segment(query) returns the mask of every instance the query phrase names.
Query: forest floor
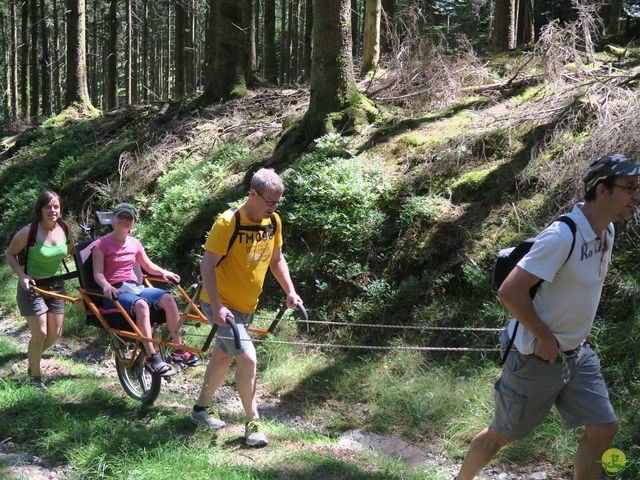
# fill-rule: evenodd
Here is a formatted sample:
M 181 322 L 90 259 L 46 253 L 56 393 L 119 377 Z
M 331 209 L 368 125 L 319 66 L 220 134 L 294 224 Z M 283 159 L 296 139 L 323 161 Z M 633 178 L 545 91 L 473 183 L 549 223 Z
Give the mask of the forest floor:
M 366 469 L 368 460 L 373 455 L 399 460 L 417 472 L 429 473 L 437 470 L 439 476 L 427 478 L 451 478 L 460 466 L 439 453 L 432 453 L 429 445 L 410 443 L 398 437 L 365 432 L 365 424 L 360 428 L 336 433 L 327 429 L 327 425 L 309 422 L 296 413 L 300 406 L 290 403 L 284 404 L 278 396 L 269 393 L 259 386 L 259 408 L 262 418 L 268 421 L 276 421 L 293 429 L 303 429 L 334 440 L 330 443 L 324 442 L 315 445 L 301 444 L 292 448 L 321 450 L 342 462 L 355 465 Z M 100 388 L 105 388 L 117 395 L 126 396 L 118 381 L 110 349 L 106 346 L 85 347 L 86 339 L 65 337 L 45 354 L 42 364 L 44 376 L 50 385 L 55 384 L 56 380 L 73 375 L 68 362 L 77 362 L 90 367 L 91 375 L 100 381 Z M 75 477 L 68 467 L 38 456 L 9 437 L 0 440 L 0 463 L 4 463 L 12 479 L 46 480 L 61 480 Z M 163 384 L 163 391 L 154 406 L 174 411 L 177 415 L 188 416 L 193 403 L 198 394 L 205 365 L 184 371 Z M 4 315 L 0 322 L 0 336 L 10 339 L 23 347 L 20 353 L 0 367 L 0 377 L 8 376 L 26 382 L 28 330 L 22 319 Z M 496 464 L 484 470 L 478 478 L 484 480 L 528 480 L 563 479 L 568 478 L 553 465 L 548 463 L 533 463 L 528 465 L 515 465 Z M 216 393 L 214 403 L 220 410 L 223 418 L 234 413 L 239 416 L 242 410 L 238 395 L 232 384 L 227 382 Z M 239 462 L 247 466 L 268 461 L 269 449 L 275 446 L 255 450 L 243 450 L 243 454 L 237 457 Z M 224 428 L 233 435 L 242 436 L 242 425 L 231 424 Z M 326 473 L 325 479 L 350 478 L 342 474 Z M 285 473 L 280 478 L 291 478 Z M 286 466 L 280 465 L 281 470 L 286 471 Z
M 341 466 L 352 465 L 372 475 L 356 478 L 410 478 L 397 475 L 386 477 L 377 470 L 373 473 L 375 458 L 398 459 L 414 473 L 411 478 L 451 479 L 461 464 L 440 453 L 444 450 L 429 443 L 428 438 L 414 444 L 396 436 L 367 432 L 366 416 L 354 409 L 350 416 L 354 419 L 348 430 L 337 431 L 321 420 L 308 420 L 302 414 L 304 397 L 291 395 L 286 400 L 258 384 L 259 408 L 262 418 L 290 431 L 310 432 L 318 436 L 318 441 L 277 433 L 271 445 L 263 449 L 255 450 L 241 448 L 242 425 L 232 422 L 222 430 L 233 439 L 224 447 L 239 451 L 233 462 L 257 470 L 265 465 L 272 466 L 281 479 L 302 478 L 299 471 L 273 454 L 273 449 L 317 453 L 336 459 Z M 396 175 L 402 175 L 416 163 L 430 164 L 429 144 L 455 142 L 462 163 L 469 150 L 479 142 L 483 149 L 492 147 L 483 137 L 492 132 L 502 135 L 508 130 L 511 145 L 512 135 L 522 123 L 545 123 L 554 112 L 571 102 L 571 95 L 544 96 L 544 88 L 533 86 L 520 89 L 501 99 L 473 99 L 434 114 L 411 118 L 398 118 L 381 127 L 373 124 L 354 137 L 350 146 L 365 153 L 372 160 L 391 164 Z M 189 151 L 205 157 L 215 144 L 224 144 L 238 137 L 265 152 L 270 151 L 281 132 L 287 119 L 303 114 L 307 107 L 308 93 L 305 89 L 275 90 L 265 89 L 253 92 L 245 98 L 214 106 L 196 114 L 181 115 L 178 111 L 163 110 L 156 115 L 132 115 L 142 133 L 137 138 L 140 151 L 151 160 L 137 164 L 142 184 L 153 182 L 182 152 Z M 92 384 L 97 389 L 106 389 L 117 398 L 126 396 L 118 381 L 110 349 L 98 338 L 78 338 L 64 335 L 61 341 L 45 354 L 43 365 L 45 379 L 52 386 L 46 394 L 55 397 L 64 396 L 55 387 L 57 382 L 73 376 L 76 366 L 89 367 Z M 15 479 L 26 478 L 30 480 L 84 478 L 68 465 L 38 456 L 29 447 L 8 436 L 0 439 L 0 462 Z M 183 372 L 163 384 L 163 390 L 155 405 L 166 413 L 186 420 L 200 388 L 205 366 L 200 366 Z M 494 463 L 477 478 L 484 480 L 563 480 L 569 478 L 567 468 L 548 462 L 534 460 L 516 464 Z M 0 379 L 7 377 L 20 384 L 26 382 L 28 330 L 23 320 L 14 316 L 0 317 L 0 339 L 6 338 L 20 346 L 20 353 L 3 358 L 0 364 Z M 242 410 L 237 393 L 230 378 L 216 393 L 215 403 L 226 420 L 240 418 Z M 349 472 L 341 470 L 336 472 L 312 473 L 308 479 L 351 479 Z M 132 195 L 141 185 L 122 185 L 119 193 L 125 197 Z M 452 215 L 458 217 L 469 206 L 463 201 L 457 204 Z M 470 170 L 488 165 L 464 165 Z M 13 138 L 4 142 L 7 148 L 12 147 Z M 500 162 L 495 160 L 489 167 L 495 168 Z M 331 409 L 331 398 L 323 408 Z

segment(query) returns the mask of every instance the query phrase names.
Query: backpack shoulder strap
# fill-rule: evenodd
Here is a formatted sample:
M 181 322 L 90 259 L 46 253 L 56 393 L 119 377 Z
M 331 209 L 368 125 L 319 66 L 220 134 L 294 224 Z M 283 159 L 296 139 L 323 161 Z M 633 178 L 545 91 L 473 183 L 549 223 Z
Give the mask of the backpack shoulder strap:
M 240 227 L 240 216 L 239 209 L 235 206 L 232 210 L 234 218 L 234 229 L 228 243 L 227 254 L 231 248 L 235 241 L 238 235 Z
M 37 219 L 31 222 L 27 239 L 27 244 L 23 252 L 24 262 L 23 264 L 24 268 L 23 270 L 25 274 L 29 274 L 27 272 L 28 256 L 28 252 L 31 247 L 35 246 L 38 229 L 38 225 L 39 223 Z
M 216 268 L 228 254 L 238 235 L 240 227 L 240 215 L 239 210 L 236 206 L 230 210 L 233 212 L 234 226 L 233 231 L 228 243 L 227 252 L 218 262 L 216 265 Z
M 275 235 L 278 227 L 278 223 L 275 216 L 275 213 L 271 213 L 269 216 L 271 223 L 272 227 L 273 225 L 273 231 L 275 237 Z
M 557 220 L 567 225 L 570 229 L 572 233 L 572 241 L 569 253 L 563 265 L 567 263 L 573 252 L 575 245 L 577 228 L 575 222 L 570 217 L 566 215 L 561 215 Z
M 27 242 L 27 249 L 34 246 L 36 244 L 36 240 L 38 229 L 38 224 L 40 223 L 36 220 L 32 222 L 31 221 Z

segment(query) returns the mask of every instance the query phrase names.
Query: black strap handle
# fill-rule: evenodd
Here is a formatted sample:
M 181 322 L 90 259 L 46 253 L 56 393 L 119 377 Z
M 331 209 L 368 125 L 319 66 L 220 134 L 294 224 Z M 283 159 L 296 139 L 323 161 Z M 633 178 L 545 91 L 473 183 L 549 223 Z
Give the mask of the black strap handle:
M 286 303 L 280 309 L 268 329 L 268 333 L 273 334 L 277 326 L 282 319 L 287 309 Z M 308 321 L 308 315 L 306 310 L 303 304 L 300 301 L 297 305 L 297 308 L 301 313 L 304 319 L 302 323 L 303 327 L 305 333 L 309 333 L 310 329 Z
M 235 321 L 232 316 L 227 316 L 226 319 L 227 323 L 233 332 L 234 338 L 234 342 L 236 350 L 240 350 L 240 335 Z M 202 350 L 206 351 L 209 349 L 219 325 L 214 324 L 203 346 Z
M 299 309 L 305 321 L 301 322 L 303 327 L 304 333 L 309 333 L 310 331 L 310 326 L 308 320 L 308 315 L 306 310 L 302 303 L 298 303 L 298 309 Z
M 279 310 L 275 318 L 272 322 L 267 331 L 271 334 L 274 332 L 277 326 L 283 317 L 287 309 L 286 302 Z

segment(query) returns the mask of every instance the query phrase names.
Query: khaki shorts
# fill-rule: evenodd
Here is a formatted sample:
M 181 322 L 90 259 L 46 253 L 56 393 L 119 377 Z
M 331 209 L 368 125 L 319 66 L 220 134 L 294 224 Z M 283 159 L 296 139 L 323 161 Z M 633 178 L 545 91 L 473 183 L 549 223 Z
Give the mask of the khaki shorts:
M 543 422 L 554 404 L 563 420 L 570 429 L 587 424 L 605 424 L 618 420 L 610 402 L 606 385 L 600 369 L 600 361 L 590 345 L 586 343 L 570 362 L 570 374 L 566 384 L 563 380 L 563 362 L 559 361 L 552 365 L 534 355 L 524 355 L 513 349 L 507 357 L 502 375 L 495 385 L 496 404 L 492 427 L 506 437 L 512 440 L 524 438 Z
M 233 330 L 228 326 L 218 326 L 216 332 L 216 346 L 220 348 L 228 355 L 235 356 L 244 354 L 252 343 L 251 339 L 248 334 L 247 329 L 253 322 L 255 315 L 254 313 L 250 314 L 239 312 L 233 309 L 229 308 L 234 317 L 237 326 L 240 339 L 240 349 L 236 349 L 235 344 Z M 201 310 L 207 318 L 212 326 L 216 325 L 214 321 L 213 313 L 211 305 L 201 300 Z
M 65 300 L 60 298 L 41 294 L 34 290 L 24 291 L 18 283 L 17 288 L 16 300 L 19 310 L 22 315 L 26 317 L 31 316 L 39 316 L 48 312 L 55 313 L 65 313 Z M 36 280 L 38 287 L 59 294 L 66 294 L 64 286 L 64 281 L 56 278 L 49 279 L 44 279 Z

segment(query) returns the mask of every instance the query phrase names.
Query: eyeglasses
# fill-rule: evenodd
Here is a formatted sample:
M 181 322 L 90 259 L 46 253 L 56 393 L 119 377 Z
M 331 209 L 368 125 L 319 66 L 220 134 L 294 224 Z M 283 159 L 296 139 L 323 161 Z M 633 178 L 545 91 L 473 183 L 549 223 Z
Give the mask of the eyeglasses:
M 285 200 L 284 196 L 279 199 L 280 200 L 275 201 L 271 201 L 265 198 L 259 191 L 254 189 L 257 194 L 264 200 L 268 207 L 276 207 L 276 208 L 282 204 Z
M 640 191 L 640 184 L 637 183 L 625 185 L 614 184 L 616 183 L 612 184 L 613 187 L 617 187 L 623 189 L 629 194 L 631 195 Z

